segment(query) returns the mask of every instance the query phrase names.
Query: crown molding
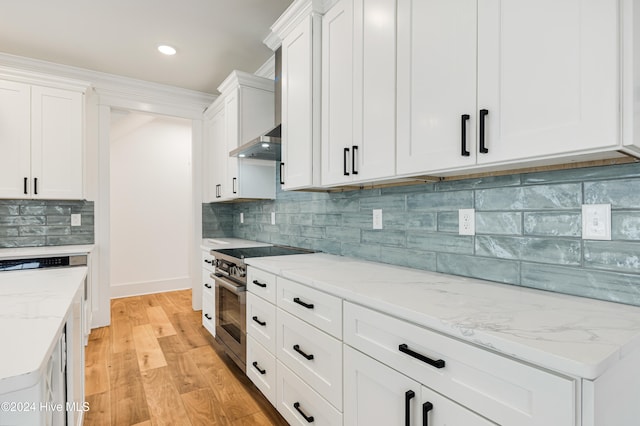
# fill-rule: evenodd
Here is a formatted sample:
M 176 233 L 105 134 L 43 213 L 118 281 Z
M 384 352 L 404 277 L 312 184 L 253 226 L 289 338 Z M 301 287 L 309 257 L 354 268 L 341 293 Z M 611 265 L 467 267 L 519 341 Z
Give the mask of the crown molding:
M 179 116 L 185 118 L 201 118 L 203 110 L 216 99 L 216 95 L 116 75 L 74 67 L 18 56 L 0 53 L 0 78 L 5 78 L 39 84 L 49 84 L 61 87 L 91 87 L 99 96 L 99 104 Z
M 254 74 L 257 76 L 273 80 L 275 77 L 275 55 L 272 55 Z
M 318 14 L 322 15 L 338 0 L 297 0 L 292 3 L 271 27 L 272 33 L 281 41 L 305 18 L 313 14 Z M 268 43 L 274 43 L 273 35 L 266 38 L 264 43 L 271 47 Z
M 273 79 L 266 78 L 242 71 L 234 70 L 230 74 L 221 84 L 218 88 L 223 97 L 224 96 L 239 86 L 249 87 L 274 92 L 275 88 Z

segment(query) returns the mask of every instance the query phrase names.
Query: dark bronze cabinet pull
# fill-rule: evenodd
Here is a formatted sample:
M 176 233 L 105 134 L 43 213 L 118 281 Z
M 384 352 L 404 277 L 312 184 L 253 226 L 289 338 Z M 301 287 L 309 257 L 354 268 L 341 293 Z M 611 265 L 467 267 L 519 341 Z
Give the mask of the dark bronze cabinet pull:
M 432 403 L 427 401 L 423 405 L 423 426 L 428 426 L 428 413 L 434 408 Z
M 267 284 L 262 283 L 257 280 L 253 280 L 253 284 L 254 284 L 262 288 L 266 288 L 267 286 Z
M 314 417 L 312 416 L 308 416 L 301 410 L 299 402 L 295 402 L 293 406 L 303 417 L 308 423 L 310 423 L 314 422 Z
M 254 322 L 258 323 L 261 326 L 266 326 L 266 322 L 260 321 L 258 317 L 257 316 L 253 316 L 252 318 Z
M 445 361 L 440 359 L 438 360 L 434 360 L 416 352 L 409 349 L 407 344 L 399 344 L 399 351 L 409 355 L 414 358 L 433 366 L 439 369 L 445 367 Z
M 259 367 L 257 362 L 253 362 L 252 364 L 255 369 L 261 374 L 263 375 L 266 374 L 266 370 L 262 369 Z
M 479 152 L 485 154 L 489 152 L 488 148 L 486 148 L 485 139 L 485 118 L 490 112 L 486 109 L 481 109 L 479 113 L 480 113 L 479 132 Z
M 299 344 L 298 346 L 297 344 L 293 346 L 293 349 L 301 355 L 306 359 L 308 360 L 312 360 L 314 359 L 314 355 L 312 354 L 307 354 L 300 349 Z
M 415 396 L 415 392 L 411 390 L 407 390 L 405 394 L 405 424 L 406 426 L 410 426 L 411 425 L 410 416 L 410 406 L 411 398 L 412 400 Z
M 311 304 L 303 302 L 300 298 L 296 297 L 292 301 L 308 309 L 314 309 L 314 304 L 311 303 Z
M 470 115 L 468 114 L 463 114 L 461 117 L 461 155 L 464 156 L 470 156 L 470 152 L 467 150 L 466 141 L 466 122 L 470 119 Z

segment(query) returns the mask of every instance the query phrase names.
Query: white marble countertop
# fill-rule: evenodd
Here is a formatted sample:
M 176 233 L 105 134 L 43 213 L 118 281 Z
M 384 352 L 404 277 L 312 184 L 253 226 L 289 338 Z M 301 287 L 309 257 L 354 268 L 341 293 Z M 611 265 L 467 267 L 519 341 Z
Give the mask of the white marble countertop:
M 631 351 L 640 349 L 640 308 L 631 306 L 489 282 L 480 280 L 370 262 L 324 254 L 306 254 L 246 259 L 248 264 L 324 291 L 348 300 L 524 361 L 569 375 L 594 379 Z
M 235 238 L 207 238 L 202 240 L 201 247 L 204 250 L 210 250 L 232 248 L 262 247 L 263 246 L 272 246 L 272 244 L 268 243 L 254 241 Z
M 35 270 L 0 272 L 0 339 L 3 343 L 3 349 L 0 356 L 0 394 L 29 387 L 37 383 L 55 346 L 55 339 L 62 330 L 73 299 L 88 272 L 86 267 L 46 269 Z
M 93 249 L 95 245 L 66 245 L 64 246 L 52 246 L 32 247 L 10 248 L 0 248 L 0 259 L 12 259 L 26 257 L 24 258 L 44 256 L 67 255 L 83 254 L 90 253 Z

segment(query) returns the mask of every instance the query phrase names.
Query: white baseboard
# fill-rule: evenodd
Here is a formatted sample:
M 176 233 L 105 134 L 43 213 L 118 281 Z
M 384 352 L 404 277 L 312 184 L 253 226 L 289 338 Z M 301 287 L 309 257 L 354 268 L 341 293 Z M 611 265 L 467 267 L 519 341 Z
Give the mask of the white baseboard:
M 119 284 L 110 286 L 111 294 L 111 299 L 114 299 L 141 295 L 180 290 L 192 289 L 192 279 L 189 277 L 172 278 L 174 279 Z

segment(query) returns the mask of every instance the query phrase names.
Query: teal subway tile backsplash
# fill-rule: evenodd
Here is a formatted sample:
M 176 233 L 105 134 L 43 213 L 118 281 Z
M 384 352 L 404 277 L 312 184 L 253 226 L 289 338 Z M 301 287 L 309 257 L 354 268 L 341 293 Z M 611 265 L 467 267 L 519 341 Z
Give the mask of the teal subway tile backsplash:
M 48 200 L 6 200 L 0 200 L 0 248 L 93 244 L 94 240 L 94 203 L 90 201 Z M 80 214 L 82 226 L 71 227 L 71 214 Z
M 640 240 L 640 211 L 612 211 L 612 240 Z
M 334 254 L 452 274 L 631 304 L 640 306 L 640 163 L 510 175 L 341 192 L 277 192 L 277 200 L 203 205 L 203 237 L 229 236 L 310 248 Z M 581 207 L 582 203 L 612 203 L 612 241 L 581 240 Z M 458 236 L 458 212 L 460 208 L 476 208 L 476 236 Z M 383 230 L 372 230 L 372 209 L 383 209 Z M 276 211 L 276 225 L 270 225 L 270 211 Z M 244 212 L 245 224 L 239 224 L 239 212 Z M 0 221 L 5 215 L 0 204 Z
M 524 212 L 524 233 L 527 235 L 571 237 L 581 238 L 581 212 Z

